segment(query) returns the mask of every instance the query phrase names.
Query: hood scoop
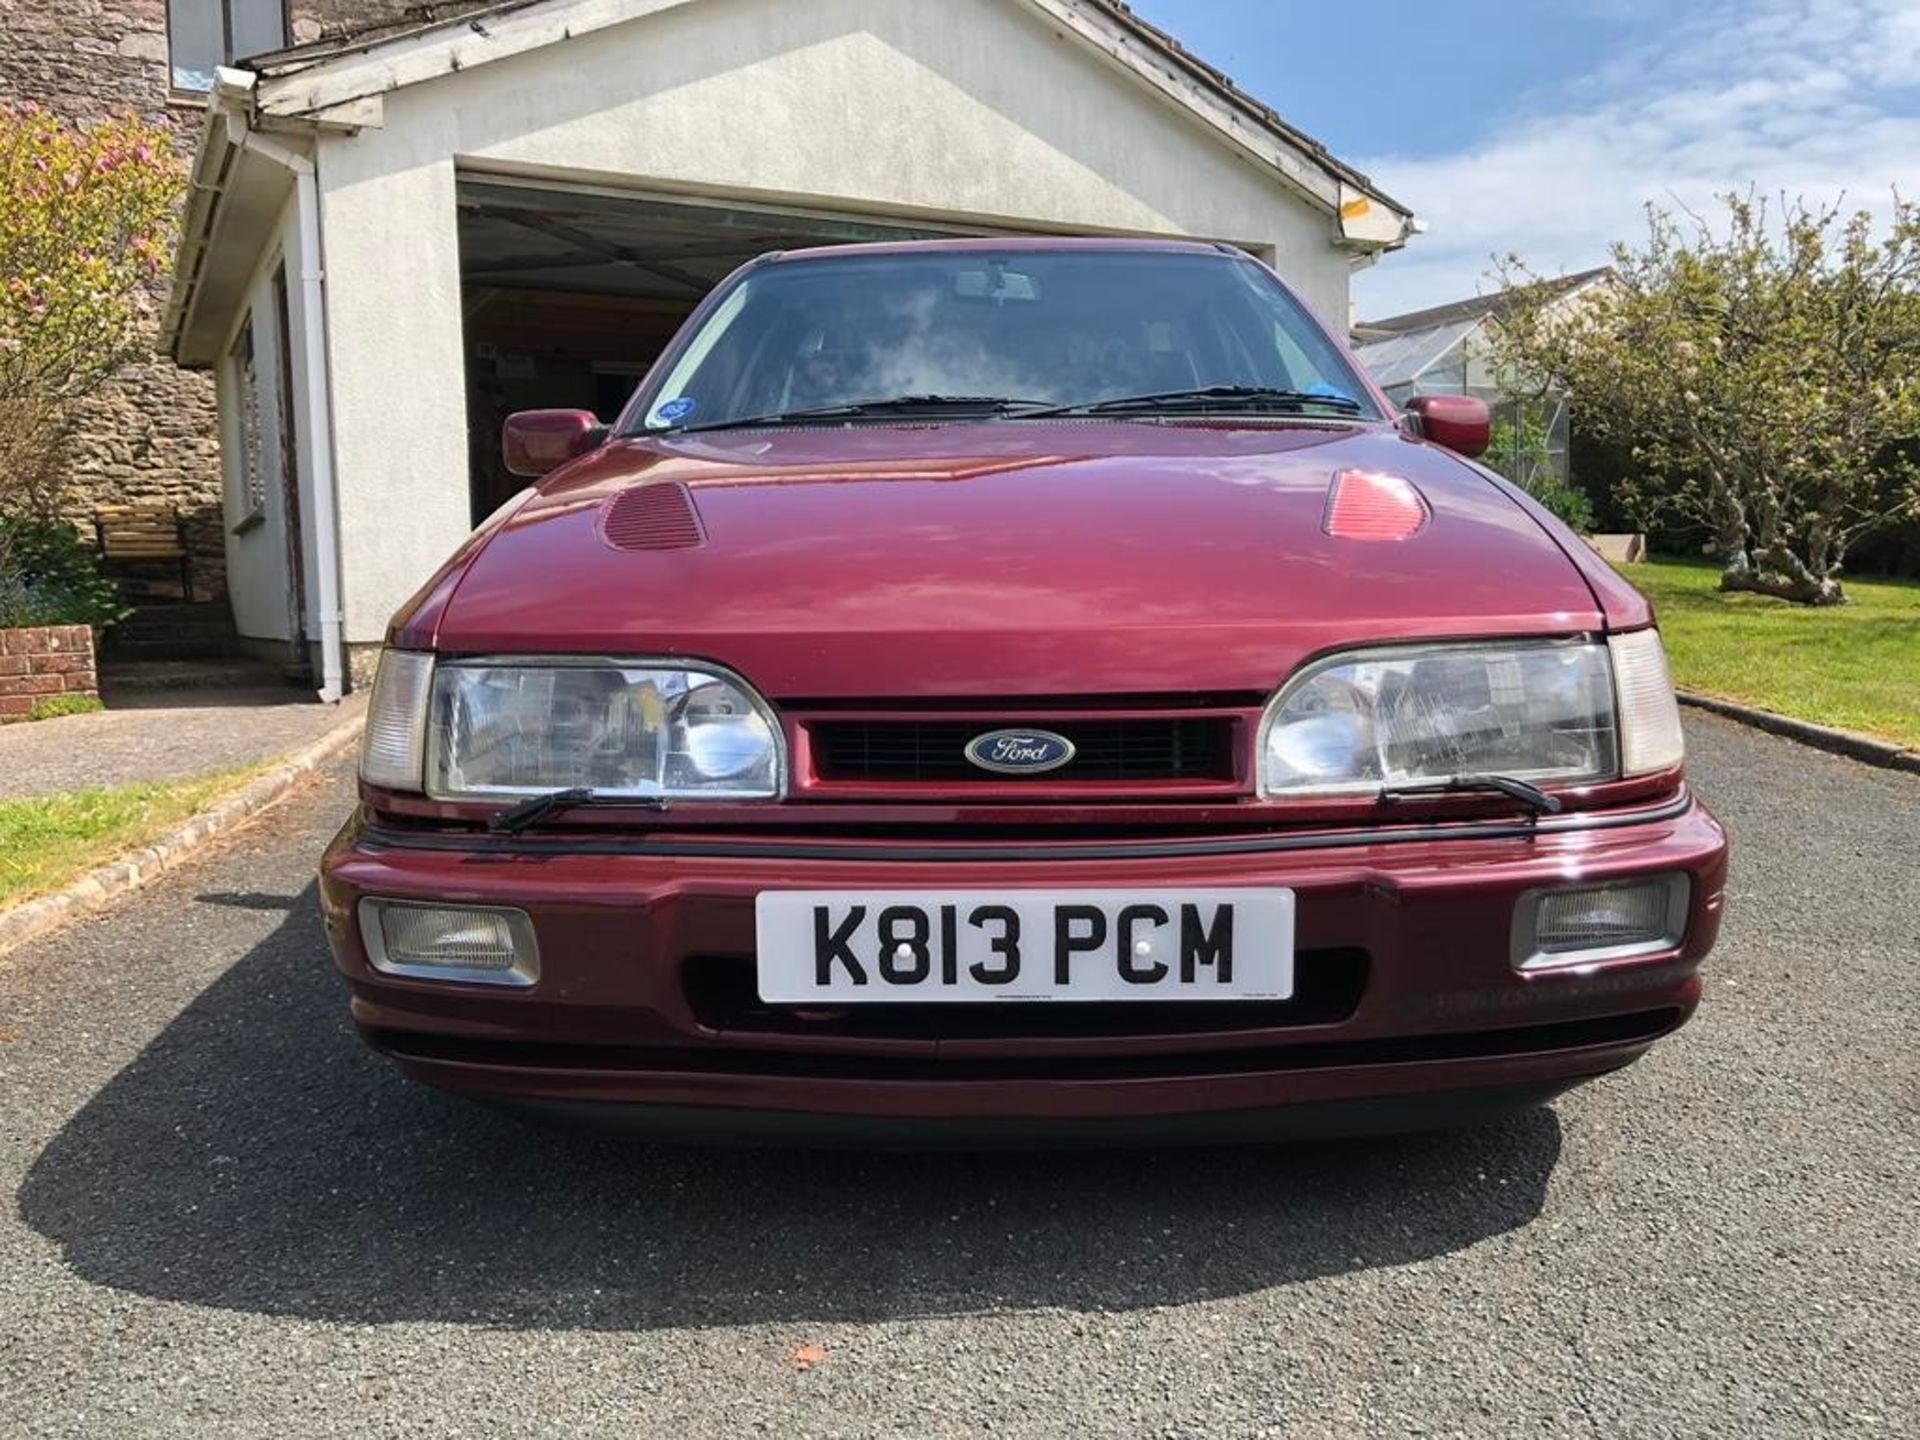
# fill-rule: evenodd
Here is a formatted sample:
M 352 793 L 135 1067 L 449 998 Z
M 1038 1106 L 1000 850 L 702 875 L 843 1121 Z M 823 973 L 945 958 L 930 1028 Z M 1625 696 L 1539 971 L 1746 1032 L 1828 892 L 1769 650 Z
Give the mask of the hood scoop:
M 653 551 L 701 547 L 706 538 L 699 513 L 687 488 L 679 482 L 660 481 L 627 488 L 612 498 L 603 508 L 600 523 L 601 538 L 613 549 L 627 551 Z

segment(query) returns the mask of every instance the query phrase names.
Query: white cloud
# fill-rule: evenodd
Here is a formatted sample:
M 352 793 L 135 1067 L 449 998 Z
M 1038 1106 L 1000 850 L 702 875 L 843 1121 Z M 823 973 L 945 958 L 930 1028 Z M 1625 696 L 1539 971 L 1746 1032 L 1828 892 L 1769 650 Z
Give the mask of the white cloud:
M 1883 208 L 1893 188 L 1920 199 L 1920 0 L 1717 0 L 1653 22 L 1659 38 L 1614 59 L 1551 97 L 1533 97 L 1489 139 L 1459 154 L 1418 158 L 1382 156 L 1359 162 L 1383 187 L 1427 220 L 1430 231 L 1355 279 L 1358 313 L 1383 317 L 1485 290 L 1492 255 L 1515 252 L 1544 275 L 1604 264 L 1609 242 L 1644 235 L 1643 207 L 1649 202 L 1706 211 L 1717 194 L 1749 187 L 1829 202 L 1842 192 L 1855 207 Z

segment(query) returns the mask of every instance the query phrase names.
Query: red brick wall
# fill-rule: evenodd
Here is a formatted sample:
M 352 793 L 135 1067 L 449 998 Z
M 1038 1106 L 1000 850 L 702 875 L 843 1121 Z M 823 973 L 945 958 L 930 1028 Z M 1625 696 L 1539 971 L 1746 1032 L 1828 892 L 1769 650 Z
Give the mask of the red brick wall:
M 92 631 L 87 625 L 0 629 L 0 724 L 26 718 L 38 702 L 53 696 L 98 693 Z

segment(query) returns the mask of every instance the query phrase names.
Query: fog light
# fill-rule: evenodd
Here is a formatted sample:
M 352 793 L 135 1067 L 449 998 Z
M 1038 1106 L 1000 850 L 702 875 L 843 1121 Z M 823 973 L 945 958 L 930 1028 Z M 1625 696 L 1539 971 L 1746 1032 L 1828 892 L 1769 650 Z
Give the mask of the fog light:
M 397 976 L 528 987 L 538 978 L 538 959 L 531 922 L 525 912 L 507 908 L 435 905 L 367 897 L 359 903 L 360 927 L 372 966 L 380 972 Z
M 1513 957 L 1516 968 L 1529 969 L 1631 958 L 1672 948 L 1683 939 L 1690 899 L 1690 877 L 1682 871 L 1655 876 L 1532 891 L 1522 896 L 1515 913 Z

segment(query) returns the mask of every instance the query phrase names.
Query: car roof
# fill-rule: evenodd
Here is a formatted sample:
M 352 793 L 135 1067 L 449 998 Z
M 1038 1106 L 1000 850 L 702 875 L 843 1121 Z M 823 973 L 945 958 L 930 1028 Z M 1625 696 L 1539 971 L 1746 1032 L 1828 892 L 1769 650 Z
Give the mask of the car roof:
M 1019 236 L 950 238 L 841 244 L 770 253 L 763 262 L 785 264 L 812 260 L 867 255 L 970 252 L 977 251 L 1179 253 L 1216 255 L 1241 253 L 1211 242 L 1166 238 L 1128 237 L 1044 236 Z

